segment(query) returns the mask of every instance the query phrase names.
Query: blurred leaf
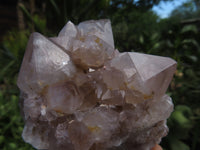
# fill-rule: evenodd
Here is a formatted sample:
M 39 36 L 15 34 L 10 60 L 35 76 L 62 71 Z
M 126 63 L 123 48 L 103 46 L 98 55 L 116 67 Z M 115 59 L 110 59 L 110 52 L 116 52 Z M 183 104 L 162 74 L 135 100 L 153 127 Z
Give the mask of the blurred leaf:
M 196 56 L 190 55 L 192 56 L 187 56 L 188 58 L 194 62 L 198 62 L 198 57 Z
M 0 69 L 0 82 L 4 76 L 8 71 L 10 68 L 11 67 L 12 67 L 15 62 L 15 60 L 14 60 L 10 62 L 3 68 L 2 69 L 1 71 Z
M 29 20 L 32 20 L 32 16 L 31 15 L 23 4 L 22 4 L 19 6 L 22 11 Z
M 56 15 L 60 15 L 60 11 L 55 1 L 56 0 L 50 0 L 50 2 L 55 10 L 55 12 L 58 14 Z
M 45 32 L 46 28 L 46 20 L 42 18 L 41 19 L 38 15 L 34 15 L 32 18 L 37 31 L 43 33 Z
M 184 39 L 182 43 L 183 44 L 194 44 L 192 45 L 197 46 L 195 47 L 199 50 L 200 47 L 199 46 L 198 42 L 194 39 Z
M 170 141 L 170 146 L 171 150 L 190 150 L 189 146 L 182 142 L 182 141 L 175 139 L 170 140 L 171 142 Z
M 144 43 L 144 39 L 142 35 L 140 35 L 139 40 L 142 45 Z
M 5 138 L 4 136 L 0 135 L 0 144 L 4 142 Z
M 198 33 L 198 30 L 196 26 L 194 25 L 186 25 L 188 26 L 184 26 L 181 31 L 181 33 L 192 32 L 196 34 Z

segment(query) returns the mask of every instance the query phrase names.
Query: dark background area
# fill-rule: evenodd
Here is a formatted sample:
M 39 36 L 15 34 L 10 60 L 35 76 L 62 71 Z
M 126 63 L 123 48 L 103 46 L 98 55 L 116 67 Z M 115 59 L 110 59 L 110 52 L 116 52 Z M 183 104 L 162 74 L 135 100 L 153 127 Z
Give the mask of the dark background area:
M 107 18 L 111 20 L 115 43 L 116 48 L 122 52 L 129 51 L 134 51 L 170 57 L 174 59 L 178 62 L 178 67 L 173 80 L 169 88 L 168 93 L 172 98 L 175 105 L 175 109 L 171 116 L 168 120 L 168 124 L 170 131 L 167 137 L 163 138 L 161 145 L 166 150 L 200 150 L 200 103 L 199 99 L 200 95 L 200 19 L 200 0 L 189 0 L 176 8 L 168 18 L 162 19 L 152 11 L 152 7 L 164 1 L 174 1 L 172 0 L 81 0 L 0 0 L 0 150 L 29 150 L 33 149 L 30 145 L 26 144 L 21 137 L 24 124 L 23 120 L 20 114 L 19 104 L 19 90 L 16 85 L 16 80 L 27 42 L 29 37 L 32 32 L 39 32 L 46 36 L 56 36 L 60 29 L 64 26 L 66 22 L 70 20 L 76 24 L 84 20 Z
M 0 40 L 2 41 L 3 36 L 5 33 L 13 28 L 16 28 L 18 26 L 17 21 L 17 16 L 16 11 L 17 13 L 16 7 L 17 1 L 11 0 L 1 0 L 0 3 Z

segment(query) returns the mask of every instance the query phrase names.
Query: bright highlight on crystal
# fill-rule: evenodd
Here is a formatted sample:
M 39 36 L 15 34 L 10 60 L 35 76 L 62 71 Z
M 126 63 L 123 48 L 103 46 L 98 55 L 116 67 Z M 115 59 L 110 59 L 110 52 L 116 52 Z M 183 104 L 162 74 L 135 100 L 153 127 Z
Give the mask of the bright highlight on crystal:
M 114 42 L 112 32 L 111 24 L 109 20 L 92 20 L 83 22 L 76 26 L 70 21 L 66 24 L 57 37 L 47 38 L 38 33 L 33 33 L 30 38 L 28 44 L 21 67 L 17 84 L 21 91 L 21 107 L 25 121 L 25 125 L 22 136 L 25 142 L 29 143 L 37 149 L 56 150 L 120 150 L 124 149 L 129 150 L 150 150 L 155 144 L 160 142 L 162 137 L 166 136 L 168 131 L 166 124 L 166 120 L 170 115 L 173 110 L 173 104 L 171 98 L 165 94 L 176 69 L 176 62 L 170 58 L 150 55 L 132 52 L 124 53 L 120 53 L 114 49 Z

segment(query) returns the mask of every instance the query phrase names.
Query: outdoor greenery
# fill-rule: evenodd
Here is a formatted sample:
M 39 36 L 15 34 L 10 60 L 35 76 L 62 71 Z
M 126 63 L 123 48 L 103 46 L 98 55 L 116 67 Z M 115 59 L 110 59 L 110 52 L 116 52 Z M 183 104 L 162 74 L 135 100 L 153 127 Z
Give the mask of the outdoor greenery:
M 155 5 L 162 1 L 168 1 L 166 0 L 77 0 L 51 0 L 47 1 L 41 0 L 33 0 L 25 1 L 18 1 L 19 11 L 23 12 L 23 26 L 25 27 L 20 29 L 16 28 L 8 32 L 4 35 L 3 40 L 0 44 L 0 150 L 29 150 L 33 149 L 30 145 L 26 144 L 21 137 L 24 123 L 20 114 L 19 101 L 19 90 L 16 85 L 17 76 L 29 36 L 34 31 L 40 32 L 47 36 L 55 36 L 65 23 L 69 20 L 77 24 L 82 21 L 90 19 L 94 19 L 107 18 L 111 19 L 113 30 L 116 48 L 122 51 L 134 51 L 171 57 L 178 62 L 178 67 L 173 80 L 168 91 L 168 93 L 172 98 L 175 105 L 175 109 L 168 121 L 168 125 L 170 129 L 169 135 L 163 139 L 161 145 L 166 150 L 200 150 L 200 86 L 200 26 L 200 0 L 189 0 L 181 6 L 174 10 L 169 18 L 162 19 L 153 12 L 151 8 Z M 30 7 L 31 2 L 35 4 Z

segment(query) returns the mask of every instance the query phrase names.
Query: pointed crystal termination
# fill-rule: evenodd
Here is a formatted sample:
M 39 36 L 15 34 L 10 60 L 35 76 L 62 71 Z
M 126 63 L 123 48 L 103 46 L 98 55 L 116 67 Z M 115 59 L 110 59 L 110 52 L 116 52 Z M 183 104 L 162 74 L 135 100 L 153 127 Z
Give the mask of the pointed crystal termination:
M 143 93 L 144 99 L 148 99 L 152 97 L 156 98 L 158 97 L 162 97 L 166 91 L 172 79 L 174 73 L 176 69 L 176 62 L 170 58 L 150 55 L 133 52 L 129 53 L 124 53 L 116 57 L 109 62 L 108 66 L 115 68 L 122 71 L 126 78 L 126 83 L 128 87 L 134 91 L 138 91 L 141 93 Z
M 63 27 L 63 29 L 59 32 L 58 37 L 54 37 L 49 39 L 51 40 L 60 46 L 64 48 L 64 50 L 69 51 L 72 45 L 71 43 L 73 42 L 74 38 L 76 38 L 78 33 L 77 27 L 70 21 Z
M 52 84 L 57 82 L 66 80 L 66 78 L 71 78 L 76 71 L 77 70 L 75 66 L 71 60 L 68 54 L 66 53 L 61 49 L 42 35 L 38 33 L 33 33 L 30 38 L 24 58 L 22 64 L 19 74 L 18 81 L 18 85 L 21 90 L 26 93 L 28 92 L 31 93 L 36 93 L 41 92 L 41 91 L 44 87 Z M 50 75 L 51 77 L 48 76 Z
M 148 93 L 144 93 L 148 95 L 152 93 L 157 96 L 162 96 L 166 91 L 172 79 L 174 73 L 176 69 L 176 62 L 170 58 L 163 57 L 150 55 L 138 53 L 128 53 L 136 69 L 139 76 L 143 83 L 143 85 L 142 90 L 147 92 Z M 134 84 L 130 83 L 130 85 L 134 86 Z
M 96 21 L 92 20 L 83 22 L 78 25 L 78 28 L 80 32 L 81 36 L 88 35 L 94 35 L 98 37 L 100 39 L 101 39 L 107 43 L 113 48 L 114 48 L 114 44 L 113 35 L 112 31 L 111 24 L 110 20 L 105 19 L 103 20 Z
M 111 150 L 115 149 L 120 150 L 125 148 L 128 150 L 150 150 L 154 145 L 159 143 L 163 137 L 167 135 L 168 129 L 166 125 L 166 120 L 170 115 L 173 110 L 173 104 L 171 98 L 165 94 L 176 69 L 176 62 L 170 58 L 150 55 L 132 52 L 126 53 L 120 53 L 114 49 L 114 44 L 110 20 L 92 20 L 80 23 L 78 26 L 69 21 L 60 32 L 58 36 L 49 39 L 38 33 L 33 33 L 30 38 L 27 47 L 21 67 L 17 83 L 21 91 L 21 107 L 24 115 L 25 125 L 22 136 L 25 142 L 29 143 L 37 149 L 55 150 Z

